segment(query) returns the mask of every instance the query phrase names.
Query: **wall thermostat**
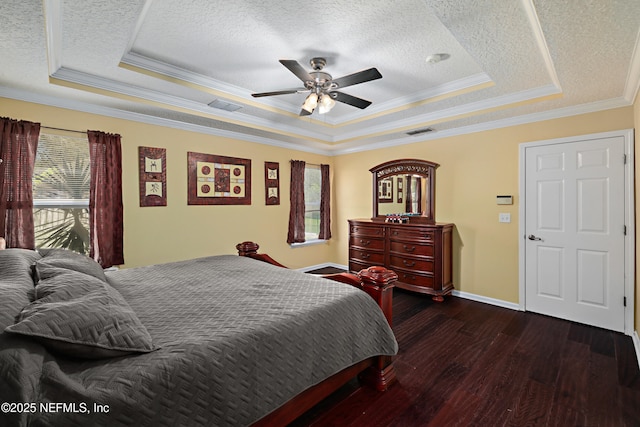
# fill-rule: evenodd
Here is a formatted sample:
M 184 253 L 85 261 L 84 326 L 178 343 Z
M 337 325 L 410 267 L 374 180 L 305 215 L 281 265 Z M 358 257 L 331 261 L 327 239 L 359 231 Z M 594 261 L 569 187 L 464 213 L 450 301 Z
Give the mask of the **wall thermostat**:
M 499 196 L 496 196 L 498 205 L 512 205 L 513 203 L 513 196 L 509 195 L 498 195 Z

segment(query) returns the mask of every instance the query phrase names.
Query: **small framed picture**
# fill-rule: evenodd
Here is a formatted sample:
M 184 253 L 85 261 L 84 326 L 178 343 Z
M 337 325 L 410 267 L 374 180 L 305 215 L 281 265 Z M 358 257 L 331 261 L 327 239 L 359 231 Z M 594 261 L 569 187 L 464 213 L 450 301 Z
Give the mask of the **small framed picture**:
M 188 205 L 251 205 L 251 160 L 247 159 L 200 153 L 187 152 L 188 182 Z
M 166 149 L 162 148 L 146 147 L 139 147 L 139 194 L 141 207 L 156 206 L 167 206 L 166 181 Z
M 279 163 L 275 162 L 265 162 L 265 205 L 280 205 L 279 176 Z

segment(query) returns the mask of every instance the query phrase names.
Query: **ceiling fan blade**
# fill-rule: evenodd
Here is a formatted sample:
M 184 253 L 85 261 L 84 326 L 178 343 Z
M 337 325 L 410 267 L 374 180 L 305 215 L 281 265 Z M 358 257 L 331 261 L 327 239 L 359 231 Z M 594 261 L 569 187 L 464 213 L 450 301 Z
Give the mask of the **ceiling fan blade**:
M 251 94 L 251 96 L 256 97 L 261 97 L 272 96 L 290 94 L 302 92 L 307 91 L 306 89 L 302 88 L 298 88 L 294 89 L 285 89 L 278 91 L 255 93 Z
M 287 68 L 294 74 L 302 81 L 305 82 L 310 80 L 312 81 L 314 80 L 309 74 L 297 61 L 293 60 L 280 60 L 279 62 Z
M 371 102 L 342 92 L 336 91 L 331 92 L 333 98 L 337 101 L 351 105 L 358 108 L 363 109 L 371 105 Z
M 332 83 L 337 84 L 337 88 L 343 88 L 349 86 L 358 84 L 373 80 L 383 78 L 379 71 L 375 68 L 371 68 L 369 69 L 358 72 L 332 80 Z

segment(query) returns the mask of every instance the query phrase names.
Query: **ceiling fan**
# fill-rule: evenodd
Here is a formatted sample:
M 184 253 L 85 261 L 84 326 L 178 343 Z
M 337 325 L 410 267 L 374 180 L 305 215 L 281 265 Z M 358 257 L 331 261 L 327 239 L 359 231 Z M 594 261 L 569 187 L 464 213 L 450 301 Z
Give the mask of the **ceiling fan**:
M 338 91 L 338 89 L 382 78 L 382 76 L 376 68 L 372 68 L 351 74 L 335 79 L 329 74 L 322 71 L 326 63 L 326 58 L 316 57 L 309 60 L 313 71 L 307 72 L 296 60 L 283 60 L 279 61 L 304 83 L 304 88 L 296 88 L 270 92 L 256 93 L 252 94 L 253 97 L 260 97 L 309 92 L 302 107 L 300 116 L 311 115 L 317 106 L 319 114 L 323 114 L 331 110 L 337 101 L 363 109 L 369 106 L 372 102 Z

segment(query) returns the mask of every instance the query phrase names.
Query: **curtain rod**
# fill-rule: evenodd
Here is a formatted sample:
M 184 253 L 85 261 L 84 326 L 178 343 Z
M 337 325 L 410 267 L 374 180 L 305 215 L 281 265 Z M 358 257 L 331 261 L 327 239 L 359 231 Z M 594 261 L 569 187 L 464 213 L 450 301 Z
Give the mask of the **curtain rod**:
M 305 162 L 306 165 L 317 166 L 322 166 L 321 164 L 317 164 L 308 162 Z M 290 159 L 290 162 L 295 161 L 292 159 Z
M 82 131 L 67 129 L 54 127 L 44 126 L 41 125 L 41 129 L 42 128 L 53 130 L 57 130 L 69 132 L 84 134 L 88 134 L 87 133 L 86 131 Z

